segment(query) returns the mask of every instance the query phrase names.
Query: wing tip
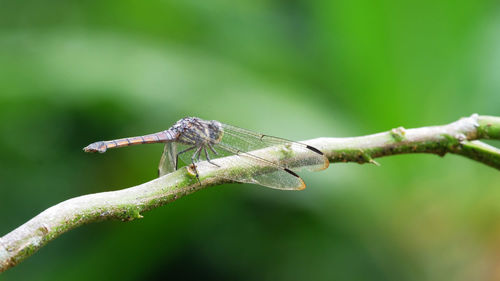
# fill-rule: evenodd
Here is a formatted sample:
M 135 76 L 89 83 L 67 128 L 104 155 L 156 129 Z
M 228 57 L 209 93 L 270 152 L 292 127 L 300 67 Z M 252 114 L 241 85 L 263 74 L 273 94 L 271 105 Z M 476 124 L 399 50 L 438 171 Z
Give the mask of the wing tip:
M 287 168 L 283 169 L 290 174 L 294 176 L 299 179 L 300 183 L 301 184 L 297 187 L 293 189 L 295 190 L 304 190 L 306 187 L 306 185 L 302 178 L 297 174 L 289 169 Z
M 321 170 L 327 169 L 329 167 L 330 163 L 327 157 L 324 155 L 325 161 L 324 166 Z
M 301 191 L 303 190 L 307 187 L 306 186 L 305 182 L 301 179 L 300 178 L 302 185 L 296 190 Z
M 330 163 L 328 159 L 324 153 L 318 149 L 312 146 L 308 145 L 306 145 L 306 148 L 314 152 L 323 156 L 324 160 L 324 165 L 318 170 L 323 170 L 328 168 Z

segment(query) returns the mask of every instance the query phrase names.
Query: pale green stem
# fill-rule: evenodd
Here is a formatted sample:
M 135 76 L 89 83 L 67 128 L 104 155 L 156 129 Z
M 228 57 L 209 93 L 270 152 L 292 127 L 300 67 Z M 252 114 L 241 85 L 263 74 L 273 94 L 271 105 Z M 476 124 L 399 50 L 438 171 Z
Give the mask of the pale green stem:
M 202 184 L 200 185 L 192 172 L 185 168 L 137 186 L 117 191 L 86 195 L 67 200 L 46 210 L 4 236 L 0 238 L 0 273 L 14 266 L 34 253 L 43 246 L 63 233 L 84 224 L 111 219 L 119 219 L 125 221 L 141 218 L 144 212 L 163 205 L 203 188 L 228 182 L 224 175 L 231 173 L 245 173 L 248 169 L 265 171 L 266 166 L 239 166 L 233 156 L 219 159 L 220 169 L 202 162 L 197 166 Z M 479 139 L 500 139 L 500 117 L 474 115 L 447 125 L 407 129 L 400 127 L 384 133 L 352 138 L 321 138 L 303 141 L 323 151 L 331 162 L 376 163 L 374 158 L 405 153 L 431 153 L 443 156 L 447 153 L 458 154 L 483 163 L 500 170 L 500 150 L 476 140 Z M 298 152 L 292 157 L 305 157 Z

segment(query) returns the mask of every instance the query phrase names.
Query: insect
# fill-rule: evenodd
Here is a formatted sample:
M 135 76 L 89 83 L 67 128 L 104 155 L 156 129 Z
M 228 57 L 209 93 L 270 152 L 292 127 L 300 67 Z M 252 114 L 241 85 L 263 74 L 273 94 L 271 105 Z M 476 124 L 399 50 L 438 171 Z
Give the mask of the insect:
M 301 190 L 305 188 L 305 182 L 294 172 L 302 168 L 314 171 L 326 169 L 330 163 L 321 151 L 311 146 L 301 143 L 257 133 L 244 129 L 219 122 L 215 120 L 205 120 L 195 117 L 186 117 L 176 122 L 171 128 L 157 133 L 142 136 L 95 142 L 82 149 L 86 152 L 97 152 L 104 153 L 108 149 L 140 144 L 157 143 L 166 143 L 159 165 L 159 172 L 160 176 L 178 169 L 180 160 L 187 165 L 192 165 L 199 181 L 199 176 L 195 165 L 203 159 L 215 167 L 221 167 L 217 162 L 217 158 L 228 156 L 234 156 L 231 161 L 237 161 L 238 166 L 249 167 L 262 166 L 266 169 L 258 169 L 254 172 L 248 172 L 247 168 L 244 173 L 228 173 L 223 176 L 232 181 L 258 184 L 273 188 L 287 190 Z M 298 157 L 290 157 L 298 153 Z

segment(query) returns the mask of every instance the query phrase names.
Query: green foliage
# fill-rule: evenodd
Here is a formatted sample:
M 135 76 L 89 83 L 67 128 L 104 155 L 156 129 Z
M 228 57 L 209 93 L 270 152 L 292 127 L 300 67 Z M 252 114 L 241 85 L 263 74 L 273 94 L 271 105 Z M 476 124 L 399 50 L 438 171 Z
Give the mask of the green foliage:
M 417 3 L 396 1 L 151 1 L 25 1 L 3 0 L 0 5 L 0 215 L 0 235 L 5 234 L 49 206 L 75 196 L 132 186 L 154 178 L 163 146 L 154 145 L 115 150 L 102 155 L 82 153 L 81 148 L 93 141 L 149 133 L 164 129 L 186 115 L 212 119 L 266 133 L 297 140 L 326 136 L 356 136 L 403 126 L 407 128 L 446 123 L 474 113 L 500 116 L 498 71 L 500 67 L 499 10 L 494 1 L 421 1 Z M 322 173 L 302 173 L 309 188 L 301 192 L 281 192 L 251 185 L 229 185 L 203 190 L 149 213 L 142 219 L 126 223 L 110 222 L 82 227 L 60 237 L 29 259 L 1 275 L 6 280 L 103 280 L 206 279 L 222 280 L 487 280 L 495 277 L 500 211 L 499 172 L 458 156 L 406 155 L 377 160 L 382 165 L 335 164 Z

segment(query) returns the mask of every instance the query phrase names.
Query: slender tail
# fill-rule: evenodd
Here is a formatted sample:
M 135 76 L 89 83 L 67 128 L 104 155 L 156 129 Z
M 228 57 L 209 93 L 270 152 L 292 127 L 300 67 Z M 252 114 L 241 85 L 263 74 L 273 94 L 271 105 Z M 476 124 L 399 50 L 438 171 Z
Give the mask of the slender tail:
M 82 149 L 86 152 L 95 152 L 104 153 L 108 149 L 113 148 L 117 148 L 126 146 L 143 144 L 156 143 L 164 143 L 169 141 L 173 141 L 177 138 L 176 134 L 169 130 L 164 131 L 152 134 L 127 138 L 117 139 L 116 140 L 104 141 L 95 142 Z

